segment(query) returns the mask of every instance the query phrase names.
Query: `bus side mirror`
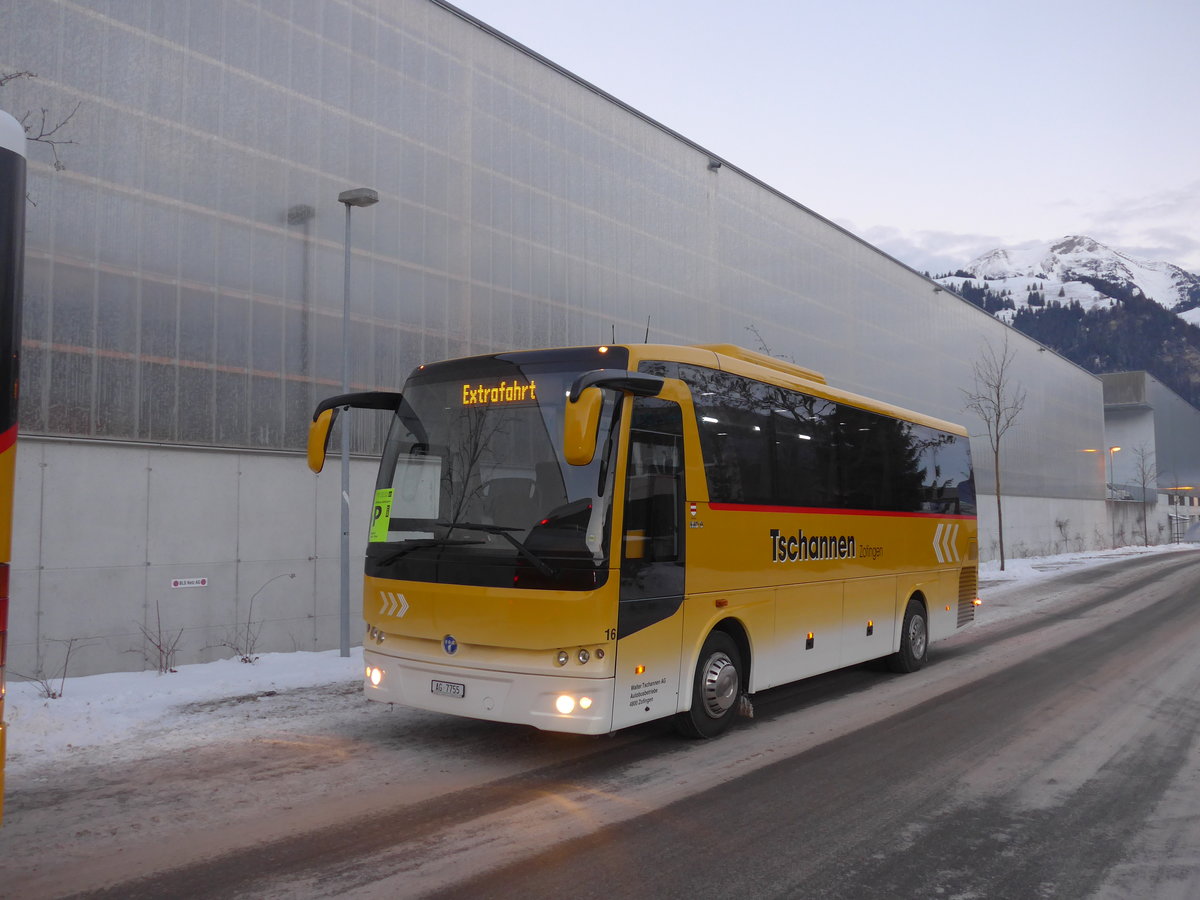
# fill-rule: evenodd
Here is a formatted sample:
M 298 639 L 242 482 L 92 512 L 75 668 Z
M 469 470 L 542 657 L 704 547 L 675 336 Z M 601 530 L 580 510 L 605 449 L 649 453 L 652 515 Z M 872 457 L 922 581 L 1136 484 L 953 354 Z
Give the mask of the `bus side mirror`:
M 324 465 L 330 433 L 340 408 L 353 408 L 387 410 L 397 412 L 403 399 L 401 393 L 385 391 L 368 391 L 337 395 L 324 399 L 317 405 L 309 429 L 307 447 L 307 460 L 309 468 L 315 473 L 320 473 Z
M 594 456 L 600 415 L 603 399 L 602 390 L 597 387 L 586 387 L 577 398 L 569 399 L 565 405 L 564 428 L 564 455 L 567 462 L 574 466 L 584 466 L 590 464 Z
M 316 474 L 322 471 L 326 456 L 327 447 L 332 426 L 338 410 L 336 407 L 322 411 L 311 423 L 308 431 L 307 452 L 307 460 L 310 470 Z

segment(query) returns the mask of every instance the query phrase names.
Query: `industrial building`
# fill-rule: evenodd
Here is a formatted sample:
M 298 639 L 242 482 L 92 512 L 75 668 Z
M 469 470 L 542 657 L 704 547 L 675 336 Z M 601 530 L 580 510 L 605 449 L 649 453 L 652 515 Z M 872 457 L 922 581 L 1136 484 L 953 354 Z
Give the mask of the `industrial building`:
M 997 553 L 994 464 L 983 426 L 963 408 L 980 354 L 1009 340 L 1026 406 L 1004 440 L 1000 462 L 1008 556 L 1105 545 L 1111 537 L 1106 505 L 1105 387 L 1090 375 L 720 156 L 440 0 L 352 0 L 283 4 L 243 0 L 110 3 L 97 0 L 18 0 L 7 5 L 0 35 L 0 71 L 37 73 L 8 83 L 0 97 L 8 111 L 74 112 L 59 167 L 47 147 L 31 147 L 9 668 L 15 674 L 55 673 L 71 649 L 71 675 L 155 665 L 155 637 L 175 638 L 178 663 L 247 653 L 337 646 L 339 491 L 336 475 L 313 476 L 303 464 L 304 437 L 315 401 L 340 391 L 346 221 L 350 215 L 353 280 L 349 303 L 352 389 L 396 388 L 421 361 L 517 348 L 638 341 L 740 343 L 821 371 L 831 384 L 968 426 L 973 435 L 984 559 Z M 364 543 L 380 422 L 356 413 L 352 488 L 354 569 Z M 338 194 L 361 185 L 378 191 L 378 204 L 350 212 Z
M 1099 450 L 1106 456 L 1111 542 L 1117 545 L 1145 543 L 1155 544 L 1184 539 L 1200 540 L 1193 530 L 1200 518 L 1200 412 L 1148 373 L 1138 371 L 1100 375 L 1104 393 L 1106 445 Z

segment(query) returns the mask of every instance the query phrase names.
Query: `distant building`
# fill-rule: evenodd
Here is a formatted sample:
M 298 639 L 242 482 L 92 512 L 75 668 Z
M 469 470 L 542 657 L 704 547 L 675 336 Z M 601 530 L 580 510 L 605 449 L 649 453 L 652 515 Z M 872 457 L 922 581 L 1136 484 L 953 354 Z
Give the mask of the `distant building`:
M 1104 393 L 1106 449 L 1109 458 L 1108 493 L 1114 527 L 1129 543 L 1156 543 L 1183 538 L 1200 517 L 1200 412 L 1148 373 L 1139 371 L 1100 375 Z M 1148 521 L 1147 530 L 1143 531 L 1142 516 Z
M 379 191 L 379 205 L 353 212 L 352 386 L 395 388 L 420 361 L 514 348 L 618 341 L 735 342 L 821 370 L 833 384 L 983 430 L 962 408 L 984 342 L 1001 343 L 1007 326 L 758 179 L 443 2 L 435 0 L 344 0 L 287 4 L 202 0 L 144 3 L 42 0 L 6 8 L 0 36 L 0 70 L 38 73 L 5 86 L 0 102 L 11 111 L 77 109 L 59 172 L 36 146 L 30 163 L 23 374 L 9 664 L 14 673 L 54 672 L 73 638 L 72 673 L 142 667 L 155 661 L 154 635 L 180 630 L 179 663 L 256 651 L 336 647 L 339 485 L 306 472 L 301 452 L 312 406 L 340 386 L 344 215 L 338 192 L 363 185 Z M 1082 370 L 1010 331 L 1028 401 L 1001 455 L 1007 551 L 1011 557 L 1106 542 L 1104 460 L 1082 452 L 1105 441 L 1101 383 Z M 353 547 L 363 548 L 379 424 L 356 416 Z M 994 471 L 986 440 L 974 441 L 983 557 L 995 556 Z

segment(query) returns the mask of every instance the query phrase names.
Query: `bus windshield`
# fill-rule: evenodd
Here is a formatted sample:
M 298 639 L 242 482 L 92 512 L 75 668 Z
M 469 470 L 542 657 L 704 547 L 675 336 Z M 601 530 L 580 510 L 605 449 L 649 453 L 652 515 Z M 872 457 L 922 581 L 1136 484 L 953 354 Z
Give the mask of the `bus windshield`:
M 388 436 L 376 485 L 375 510 L 367 556 L 367 575 L 405 580 L 557 590 L 588 590 L 603 584 L 607 575 L 618 403 L 615 392 L 606 396 L 598 431 L 597 451 L 590 466 L 571 466 L 562 458 L 563 414 L 567 391 L 580 372 L 621 363 L 615 358 L 597 359 L 597 349 L 480 357 L 423 367 L 410 377 Z

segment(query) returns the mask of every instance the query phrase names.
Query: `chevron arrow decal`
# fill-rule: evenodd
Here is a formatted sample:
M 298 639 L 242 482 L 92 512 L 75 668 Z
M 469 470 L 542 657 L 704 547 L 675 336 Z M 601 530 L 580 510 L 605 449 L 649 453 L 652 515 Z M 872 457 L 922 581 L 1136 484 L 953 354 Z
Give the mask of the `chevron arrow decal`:
M 380 614 L 387 615 L 399 618 L 403 617 L 409 608 L 409 604 L 404 595 L 381 591 L 380 594 L 381 601 Z
M 956 542 L 960 527 L 958 524 L 950 524 L 942 523 L 937 526 L 933 539 L 933 549 L 939 563 L 958 562 L 962 560 L 957 549 Z

